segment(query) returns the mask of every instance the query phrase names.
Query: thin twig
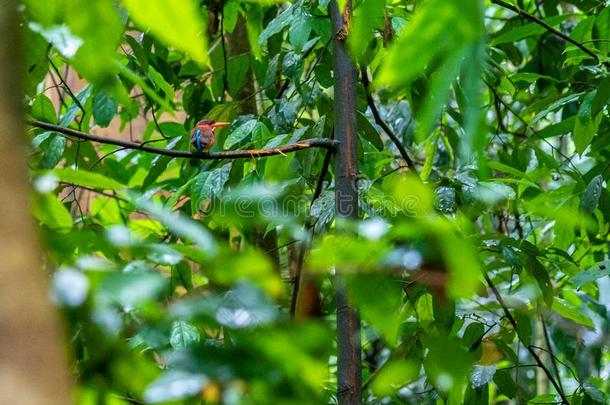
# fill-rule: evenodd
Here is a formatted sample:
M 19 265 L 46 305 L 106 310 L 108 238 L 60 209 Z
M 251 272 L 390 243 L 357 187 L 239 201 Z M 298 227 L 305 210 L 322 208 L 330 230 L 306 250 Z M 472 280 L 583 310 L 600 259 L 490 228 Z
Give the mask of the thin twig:
M 510 312 L 505 302 L 495 285 L 490 278 L 487 273 L 484 273 L 484 277 L 487 283 L 501 307 L 506 317 L 512 326 L 520 342 L 524 341 L 523 337 L 520 335 L 516 320 L 515 319 Z M 569 402 L 562 389 L 550 371 L 541 360 L 531 345 L 524 345 L 537 364 L 544 372 L 561 398 L 562 404 L 569 405 Z
M 548 331 L 545 321 L 544 316 L 540 313 L 540 319 L 543 331 L 545 342 L 548 349 L 553 367 L 555 373 L 557 378 L 558 384 L 563 391 L 563 386 L 560 375 L 556 357 L 553 352 L 551 345 L 551 342 Z
M 68 187 L 78 188 L 80 189 L 89 191 L 112 199 L 126 203 L 129 203 L 129 200 L 126 199 L 116 195 L 117 194 L 111 194 L 94 188 L 67 182 L 60 182 L 61 185 L 64 185 Z
M 87 114 L 83 106 L 66 82 L 59 71 L 59 70 L 50 57 L 48 57 L 48 61 L 57 75 L 64 88 L 81 111 L 84 117 Z M 82 119 L 78 123 L 80 130 L 82 127 Z
M 297 258 L 297 263 L 294 274 L 293 281 L 293 288 L 290 312 L 291 316 L 294 317 L 296 313 L 302 271 L 307 244 L 303 241 L 300 246 L 299 254 Z M 316 187 L 310 205 L 310 209 L 322 193 L 325 179 L 328 173 L 329 168 L 333 152 L 328 149 L 318 179 Z M 313 239 L 313 225 L 311 221 L 308 221 L 305 226 L 306 230 L 310 233 L 310 239 Z
M 222 77 L 223 87 L 223 92 L 222 99 L 224 102 L 228 88 L 228 63 L 226 45 L 226 41 L 224 33 L 224 2 L 221 2 L 221 9 L 222 7 L 220 18 L 220 28 L 221 46 L 223 58 L 223 64 L 224 68 Z
M 94 142 L 113 145 L 128 149 L 135 150 L 178 158 L 186 158 L 206 160 L 228 159 L 253 158 L 277 155 L 294 152 L 310 148 L 323 148 L 329 150 L 334 151 L 338 143 L 337 141 L 325 138 L 317 138 L 304 140 L 270 149 L 258 149 L 236 150 L 217 152 L 201 153 L 150 147 L 140 143 L 127 141 L 101 136 L 94 135 L 87 133 L 37 120 L 27 120 L 27 123 L 32 126 L 56 132 L 60 134 Z
M 492 92 L 498 101 L 525 126 L 526 130 L 530 129 L 529 130 L 537 137 L 543 142 L 545 143 L 554 151 L 567 161 L 569 165 L 573 168 L 574 172 L 577 174 L 586 182 L 584 176 L 572 161 L 572 159 L 563 153 L 560 149 L 556 147 L 545 138 L 540 136 L 537 130 L 536 130 L 516 111 L 504 101 L 498 93 L 496 89 L 492 86 L 489 83 L 485 82 L 487 86 Z M 513 135 L 517 135 L 515 132 Z
M 360 67 L 361 75 L 361 79 L 365 92 L 368 106 L 371 110 L 374 119 L 377 125 L 379 125 L 392 141 L 398 150 L 401 156 L 408 166 L 413 172 L 417 173 L 414 162 L 408 154 L 405 147 L 397 136 L 389 126 L 382 118 L 378 110 L 371 92 L 370 81 L 368 75 L 368 71 L 365 65 L 361 64 Z
M 533 15 L 528 13 L 521 9 L 513 5 L 501 0 L 491 0 L 491 3 L 498 5 L 504 8 L 508 9 L 533 22 L 543 27 L 548 31 L 557 36 L 572 44 L 581 50 L 585 53 L 592 57 L 598 62 L 600 62 L 598 55 L 590 49 L 580 43 L 569 36 L 554 28 L 541 19 Z

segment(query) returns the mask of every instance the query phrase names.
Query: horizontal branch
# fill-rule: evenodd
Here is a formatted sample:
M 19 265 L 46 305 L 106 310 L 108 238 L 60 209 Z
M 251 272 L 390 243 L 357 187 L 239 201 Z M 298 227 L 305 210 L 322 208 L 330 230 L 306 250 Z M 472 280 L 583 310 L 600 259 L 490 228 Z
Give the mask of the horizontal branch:
M 280 155 L 310 148 L 321 148 L 334 151 L 338 142 L 332 139 L 318 138 L 303 140 L 295 143 L 282 145 L 275 148 L 263 149 L 254 149 L 236 150 L 217 152 L 202 153 L 151 147 L 144 144 L 91 134 L 60 126 L 37 120 L 27 120 L 28 124 L 34 127 L 56 132 L 62 135 L 99 143 L 113 145 L 132 150 L 139 150 L 144 152 L 173 157 L 178 158 L 186 158 L 206 160 L 253 158 Z
M 513 5 L 502 0 L 490 0 L 492 3 L 512 11 L 533 22 L 543 27 L 548 31 L 559 37 L 572 44 L 599 62 L 599 58 L 597 54 L 593 51 L 587 47 L 560 31 L 554 28 L 548 24 L 543 20 L 533 15 L 528 13 L 521 9 Z

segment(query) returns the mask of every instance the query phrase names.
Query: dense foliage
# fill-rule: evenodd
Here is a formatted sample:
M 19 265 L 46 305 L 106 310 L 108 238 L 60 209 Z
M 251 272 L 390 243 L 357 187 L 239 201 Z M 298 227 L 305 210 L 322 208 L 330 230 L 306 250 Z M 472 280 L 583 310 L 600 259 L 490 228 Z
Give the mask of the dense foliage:
M 332 32 L 327 0 L 299 0 L 290 4 L 265 1 L 215 0 L 26 0 L 22 8 L 27 76 L 25 103 L 29 114 L 34 208 L 45 250 L 45 270 L 52 279 L 54 300 L 63 310 L 79 404 L 173 403 L 266 404 L 336 403 L 335 268 L 347 273 L 349 296 L 363 319 L 363 404 L 472 403 L 605 403 L 608 386 L 608 322 L 610 202 L 608 179 L 610 8 L 603 0 L 460 0 L 355 1 L 348 32 Z M 212 160 L 179 158 L 82 140 L 65 132 L 41 129 L 40 121 L 89 133 L 111 126 L 104 134 L 171 150 L 190 150 L 189 131 L 202 117 L 233 123 L 218 132 L 214 151 L 275 147 L 308 138 L 333 137 L 333 36 L 344 36 L 360 71 L 357 98 L 359 188 L 361 221 L 343 224 L 344 232 L 335 232 L 334 165 L 322 147 L 262 158 Z M 292 297 L 299 271 L 310 300 Z M 68 87 L 67 74 L 83 78 L 77 89 Z M 140 134 L 129 130 L 139 122 L 144 128 Z

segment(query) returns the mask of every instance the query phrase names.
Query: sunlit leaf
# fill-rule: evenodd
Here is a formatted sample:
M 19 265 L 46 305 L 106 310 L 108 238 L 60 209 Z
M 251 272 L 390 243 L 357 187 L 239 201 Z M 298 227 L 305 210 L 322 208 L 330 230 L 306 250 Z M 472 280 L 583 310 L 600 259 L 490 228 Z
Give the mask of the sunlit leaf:
M 101 174 L 84 170 L 77 170 L 65 168 L 55 169 L 52 173 L 56 176 L 59 181 L 74 185 L 89 187 L 97 189 L 101 189 L 122 190 L 126 188 L 126 186 Z
M 556 297 L 553 301 L 552 310 L 565 318 L 570 319 L 580 324 L 594 330 L 595 326 L 590 318 L 586 315 L 582 313 L 580 309 L 573 306 L 567 301 L 561 298 Z
M 65 230 L 72 228 L 73 224 L 72 218 L 68 210 L 56 196 L 51 194 L 44 194 L 37 196 L 34 201 L 34 214 L 42 223 L 54 229 Z
M 207 55 L 204 20 L 199 12 L 196 1 L 190 0 L 177 0 L 172 2 L 171 6 L 164 1 L 158 0 L 122 0 L 130 15 L 138 25 L 148 30 L 154 35 L 167 44 L 187 53 L 195 61 L 202 63 L 207 61 Z

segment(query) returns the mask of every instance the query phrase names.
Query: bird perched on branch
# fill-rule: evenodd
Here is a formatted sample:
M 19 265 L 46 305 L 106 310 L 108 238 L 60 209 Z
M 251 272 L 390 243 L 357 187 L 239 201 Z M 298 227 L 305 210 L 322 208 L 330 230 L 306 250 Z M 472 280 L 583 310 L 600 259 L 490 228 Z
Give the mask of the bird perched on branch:
M 228 122 L 218 122 L 211 120 L 205 119 L 200 121 L 199 121 L 191 132 L 191 143 L 199 153 L 205 149 L 206 150 L 212 147 L 215 141 L 214 128 L 223 127 L 231 124 Z

